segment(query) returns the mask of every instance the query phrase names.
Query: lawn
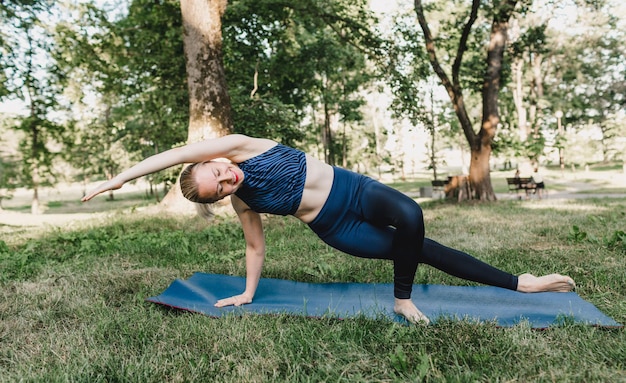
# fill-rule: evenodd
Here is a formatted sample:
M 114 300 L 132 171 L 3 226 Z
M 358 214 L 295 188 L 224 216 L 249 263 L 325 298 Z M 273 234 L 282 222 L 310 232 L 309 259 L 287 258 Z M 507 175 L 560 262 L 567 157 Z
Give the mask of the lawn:
M 223 214 L 209 224 L 199 218 L 170 216 L 137 207 L 69 226 L 26 229 L 12 226 L 0 227 L 0 271 L 0 381 L 69 382 L 263 382 L 270 381 L 303 382 L 477 381 L 590 382 L 626 381 L 626 337 L 624 329 L 609 329 L 566 323 L 540 332 L 522 324 L 511 328 L 449 320 L 426 326 L 406 326 L 389 321 L 360 318 L 344 320 L 303 318 L 286 315 L 214 318 L 174 311 L 144 302 L 145 298 L 160 293 L 174 278 L 186 278 L 196 271 L 244 276 L 243 238 L 235 216 Z M 626 323 L 626 198 L 598 199 L 589 198 L 573 200 L 504 200 L 489 204 L 469 203 L 459 205 L 440 201 L 423 203 L 428 236 L 450 246 L 460 248 L 500 268 L 516 273 L 565 273 L 577 280 L 577 293 L 620 323 Z M 359 259 L 338 253 L 322 243 L 302 224 L 292 217 L 264 217 L 268 252 L 263 277 L 319 282 L 391 282 L 393 273 L 390 262 Z M 472 284 L 421 265 L 415 283 L 462 285 Z

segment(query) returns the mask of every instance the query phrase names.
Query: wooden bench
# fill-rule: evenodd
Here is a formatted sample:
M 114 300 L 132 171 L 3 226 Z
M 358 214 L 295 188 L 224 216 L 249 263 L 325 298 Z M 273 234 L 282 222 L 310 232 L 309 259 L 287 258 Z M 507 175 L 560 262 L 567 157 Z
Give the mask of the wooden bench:
M 534 193 L 536 190 L 536 186 L 531 177 L 516 177 L 512 178 L 506 178 L 509 192 L 518 192 L 521 190 L 525 191 L 527 195 L 531 191 Z

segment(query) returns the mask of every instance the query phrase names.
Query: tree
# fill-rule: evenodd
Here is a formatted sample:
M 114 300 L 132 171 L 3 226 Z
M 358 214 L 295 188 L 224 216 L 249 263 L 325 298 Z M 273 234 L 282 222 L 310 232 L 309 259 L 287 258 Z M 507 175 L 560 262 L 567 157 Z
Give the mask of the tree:
M 306 77 L 300 81 L 302 70 L 298 65 L 290 65 L 283 61 L 285 52 L 293 52 L 293 37 L 297 32 L 292 29 L 297 23 L 293 22 L 294 16 L 287 7 L 277 5 L 276 0 L 260 1 L 239 0 L 231 1 L 223 17 L 224 49 L 224 65 L 226 69 L 226 76 L 233 107 L 233 132 L 274 139 L 293 146 L 297 145 L 303 141 L 304 135 L 300 128 L 303 91 L 289 91 L 294 88 L 282 81 L 287 78 L 293 83 L 298 83 L 298 88 L 305 88 Z
M 536 162 L 550 158 L 551 153 L 559 151 L 559 162 L 563 161 L 563 150 L 572 154 L 576 151 L 584 163 L 593 157 L 592 142 L 585 146 L 587 153 L 583 154 L 575 143 L 576 130 L 593 129 L 600 131 L 602 139 L 597 143 L 605 159 L 612 160 L 619 146 L 619 134 L 615 129 L 617 125 L 613 123 L 624 103 L 625 82 L 623 72 L 624 51 L 622 42 L 624 38 L 623 7 L 619 8 L 617 1 L 579 1 L 561 0 L 553 2 L 534 2 L 523 8 L 522 17 L 516 17 L 511 24 L 511 42 L 509 49 L 511 68 L 511 87 L 503 90 L 500 106 L 505 108 L 503 115 L 516 116 L 508 121 L 502 121 L 502 129 L 498 136 L 498 149 L 514 149 L 515 153 Z
M 182 17 L 184 42 L 184 49 L 189 97 L 189 126 L 187 142 L 190 143 L 221 136 L 230 133 L 232 129 L 231 101 L 227 88 L 223 62 L 222 39 L 222 25 L 221 20 L 227 5 L 227 0 L 181 0 L 180 4 Z M 178 209 L 182 206 L 189 206 L 181 193 L 179 183 L 174 186 L 161 203 L 171 209 Z
M 16 158 L 3 155 L 0 155 L 0 212 L 3 210 L 2 205 L 2 201 L 11 198 L 15 189 L 20 185 L 17 182 L 20 162 Z
M 180 0 L 183 24 L 184 44 L 188 86 L 190 99 L 190 115 L 188 141 L 195 142 L 204 139 L 212 138 L 229 133 L 232 129 L 231 103 L 228 93 L 223 63 L 221 19 L 227 5 L 227 0 Z
M 473 0 L 466 20 L 463 26 L 449 76 L 439 60 L 437 50 L 438 42 L 432 33 L 426 17 L 424 7 L 421 0 L 414 0 L 418 20 L 424 34 L 425 44 L 431 66 L 447 91 L 462 129 L 471 151 L 470 173 L 469 178 L 474 197 L 483 200 L 496 200 L 491 182 L 490 173 L 490 158 L 492 150 L 492 145 L 500 118 L 498 110 L 498 96 L 500 91 L 503 66 L 503 60 L 508 34 L 508 23 L 517 4 L 518 0 L 509 0 L 494 2 L 492 6 L 487 9 L 491 22 L 490 36 L 487 45 L 487 55 L 483 70 L 482 95 L 482 115 L 479 131 L 475 131 L 473 123 L 468 113 L 460 77 L 462 68 L 464 55 L 468 49 L 468 41 L 475 23 L 478 18 L 478 12 L 481 4 L 480 0 Z
M 2 88 L 0 95 L 20 99 L 28 108 L 28 115 L 20 118 L 15 128 L 24 132 L 24 138 L 20 144 L 20 150 L 22 155 L 25 186 L 31 188 L 33 192 L 31 211 L 34 215 L 40 212 L 39 201 L 39 188 L 51 182 L 54 176 L 52 169 L 52 161 L 56 154 L 55 146 L 59 145 L 63 126 L 51 120 L 50 113 L 57 107 L 57 99 L 61 91 L 59 84 L 59 73 L 47 53 L 54 50 L 53 41 L 45 15 L 52 8 L 48 1 L 12 1 L 7 4 L 0 4 L 0 10 L 7 22 L 1 25 L 2 46 L 5 54 L 0 58 L 0 67 L 6 80 Z
M 541 103 L 544 99 L 544 88 L 543 81 L 545 74 L 542 67 L 545 55 L 548 53 L 546 32 L 547 22 L 542 20 L 538 25 L 531 25 L 526 27 L 510 47 L 514 80 L 513 94 L 518 118 L 518 128 L 521 140 L 525 140 L 529 137 L 538 135 L 540 130 L 543 107 Z M 530 68 L 529 81 L 524 76 L 526 67 Z M 524 101 L 528 101 L 528 109 L 524 102 Z
M 558 110 L 563 113 L 562 124 L 574 128 L 592 125 L 601 131 L 600 148 L 603 162 L 619 158 L 620 152 L 620 124 L 615 123 L 626 106 L 626 77 L 624 73 L 624 60 L 626 53 L 623 42 L 625 37 L 623 17 L 615 13 L 615 8 L 609 0 L 580 5 L 575 19 L 572 20 L 578 28 L 566 28 L 559 30 L 549 30 L 552 48 L 545 65 L 550 69 L 550 75 L 547 80 L 549 107 L 548 112 L 555 117 Z
M 0 115 L 0 201 L 0 211 L 2 211 L 2 200 L 12 198 L 13 191 L 20 186 L 21 163 L 17 149 L 10 145 L 15 139 L 11 133 L 11 127 L 14 123 L 13 118 L 9 116 Z
M 136 153 L 142 158 L 161 152 L 186 141 L 189 134 L 189 96 L 183 43 L 181 7 L 178 1 L 160 1 L 134 0 L 129 7 L 127 15 L 114 23 L 117 36 L 122 42 L 121 54 L 115 56 L 119 66 L 126 74 L 116 87 L 121 90 L 120 94 L 122 101 L 115 108 L 113 116 L 115 121 L 122 121 L 124 129 L 118 133 L 124 137 L 124 145 L 129 152 Z M 163 184 L 165 192 L 176 183 L 177 172 L 172 169 L 147 176 L 151 193 L 159 202 L 160 196 L 153 186 Z
M 125 162 L 128 157 L 133 157 L 137 160 L 180 144 L 186 140 L 189 120 L 189 103 L 183 47 L 182 22 L 179 3 L 173 0 L 157 2 L 142 0 L 132 0 L 125 15 L 116 19 L 105 11 L 89 3 L 78 6 L 75 19 L 61 21 L 57 26 L 61 49 L 54 53 L 58 61 L 63 63 L 75 87 L 74 110 L 80 105 L 85 109 L 84 94 L 93 95 L 90 107 L 80 116 L 74 116 L 77 121 L 74 131 L 66 136 L 68 160 L 81 169 L 84 175 L 97 173 L 110 177 L 127 164 L 117 163 L 114 159 Z M 154 186 L 162 183 L 166 192 L 177 177 L 170 170 L 148 176 L 151 194 L 159 201 L 160 197 Z M 110 152 L 114 147 L 118 150 L 125 150 L 128 154 Z M 82 149 L 94 153 L 85 159 Z
M 430 141 L 426 145 L 428 153 L 428 166 L 433 172 L 433 179 L 438 180 L 438 166 L 441 160 L 438 155 L 438 135 L 445 124 L 439 123 L 444 120 L 442 106 L 437 103 L 434 96 L 434 77 L 431 73 L 427 55 L 423 45 L 422 39 L 414 21 L 414 17 L 407 14 L 396 15 L 392 21 L 392 34 L 388 37 L 389 43 L 387 59 L 388 63 L 384 67 L 388 81 L 387 85 L 391 88 L 393 99 L 391 106 L 396 118 L 405 118 L 414 126 L 423 126 L 430 135 Z
M 364 1 L 329 1 L 309 0 L 297 2 L 281 0 L 239 0 L 230 3 L 224 18 L 225 48 L 225 63 L 230 93 L 234 101 L 235 131 L 275 138 L 292 145 L 302 144 L 306 136 L 313 137 L 312 142 L 320 144 L 323 157 L 330 163 L 345 160 L 344 149 L 347 145 L 346 135 L 337 132 L 340 123 L 343 128 L 361 119 L 359 108 L 363 101 L 359 91 L 369 78 L 369 70 L 366 66 L 366 59 L 380 45 L 371 30 L 372 15 L 367 12 Z M 314 131 L 307 131 L 301 122 L 307 118 L 313 122 Z M 343 140 L 335 140 L 335 132 Z
M 341 141 L 337 142 L 335 138 L 334 119 L 338 117 L 345 124 L 363 119 L 358 109 L 364 102 L 361 96 L 356 93 L 368 78 L 367 69 L 362 55 L 352 47 L 339 45 L 336 40 L 324 33 L 320 33 L 313 44 L 305 48 L 304 56 L 317 56 L 315 67 L 315 84 L 311 90 L 317 96 L 315 102 L 321 112 L 322 120 L 320 133 L 324 158 L 326 162 L 332 165 L 337 164 L 339 158 L 344 157 L 342 148 L 347 145 L 347 138 L 344 133 Z

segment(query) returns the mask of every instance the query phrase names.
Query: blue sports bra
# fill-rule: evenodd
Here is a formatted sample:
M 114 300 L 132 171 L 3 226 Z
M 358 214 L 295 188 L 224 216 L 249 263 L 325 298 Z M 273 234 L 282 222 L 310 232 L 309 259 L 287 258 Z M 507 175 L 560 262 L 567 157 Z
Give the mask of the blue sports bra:
M 269 213 L 279 215 L 290 215 L 295 214 L 301 202 L 306 176 L 306 156 L 304 152 L 279 144 L 264 152 L 264 153 L 237 164 L 244 174 L 243 185 L 234 193 L 253 210 L 259 213 Z

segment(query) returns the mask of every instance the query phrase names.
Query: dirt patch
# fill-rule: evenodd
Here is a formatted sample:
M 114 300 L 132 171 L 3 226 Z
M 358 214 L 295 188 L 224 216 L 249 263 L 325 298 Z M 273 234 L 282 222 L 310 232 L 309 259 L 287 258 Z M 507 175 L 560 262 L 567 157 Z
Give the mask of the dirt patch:
M 66 214 L 37 214 L 35 215 L 4 210 L 0 212 L 0 224 L 10 226 L 44 226 L 48 225 L 53 226 L 65 226 L 74 222 L 87 220 L 104 217 L 105 213 L 88 213 Z

